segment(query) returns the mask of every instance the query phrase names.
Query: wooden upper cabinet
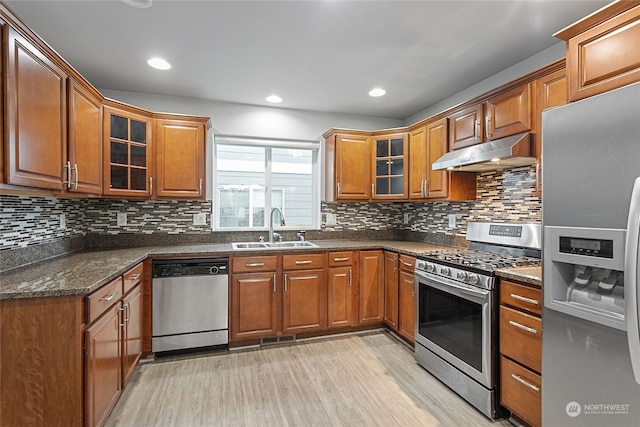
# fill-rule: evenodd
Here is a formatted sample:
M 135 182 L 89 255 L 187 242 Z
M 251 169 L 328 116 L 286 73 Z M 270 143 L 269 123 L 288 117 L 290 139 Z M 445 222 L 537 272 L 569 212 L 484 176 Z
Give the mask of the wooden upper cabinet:
M 536 94 L 537 98 L 536 103 L 536 157 L 539 161 L 541 157 L 542 111 L 549 108 L 565 105 L 567 102 L 567 87 L 566 70 L 563 68 L 542 77 L 536 81 Z
M 93 91 L 70 78 L 68 84 L 69 95 L 68 106 L 68 146 L 67 173 L 70 178 L 66 187 L 67 191 L 101 195 L 103 176 L 102 177 L 103 127 L 102 106 L 103 98 L 97 91 Z
M 373 168 L 374 169 L 372 199 L 401 200 L 408 198 L 408 184 L 406 159 L 408 159 L 408 133 L 398 133 L 396 134 L 380 135 L 372 137 L 371 141 L 373 153 Z
M 7 31 L 6 110 L 7 139 L 5 143 L 5 183 L 49 189 L 61 190 L 64 186 L 67 142 L 67 95 L 66 86 L 67 76 L 63 69 L 10 26 Z
M 444 118 L 429 123 L 412 131 L 409 137 L 409 170 L 410 186 L 409 197 L 413 200 L 474 200 L 476 196 L 476 174 L 472 172 L 452 172 L 444 170 L 433 171 L 432 163 L 448 151 L 448 120 Z
M 487 100 L 485 104 L 486 108 L 485 127 L 485 140 L 492 140 L 532 130 L 531 121 L 531 84 L 526 84 L 509 90 Z
M 531 105 L 533 88 L 531 84 L 525 84 L 497 94 L 483 102 L 465 108 L 452 114 L 448 117 L 449 121 L 449 150 L 451 151 L 488 141 L 505 137 L 532 130 L 532 112 Z
M 156 189 L 155 194 L 160 197 L 203 199 L 205 195 L 205 146 L 207 117 L 200 120 L 189 120 L 155 119 L 155 138 L 154 142 L 156 153 L 156 166 L 155 170 L 156 180 Z
M 434 162 L 448 151 L 447 134 L 447 119 L 443 119 L 427 124 L 426 128 L 427 148 L 427 156 L 425 194 L 426 198 L 444 198 L 449 195 L 448 188 L 448 180 L 450 172 L 443 170 L 438 170 L 434 171 L 431 166 Z
M 640 81 L 640 5 L 640 1 L 616 1 L 553 35 L 567 42 L 567 56 L 568 100 L 574 101 Z
M 449 149 L 451 151 L 480 143 L 484 141 L 484 104 L 477 104 L 456 112 L 448 117 L 450 130 L 449 137 Z
M 335 186 L 336 201 L 366 201 L 371 199 L 371 153 L 369 140 L 369 136 L 363 135 L 335 135 Z
M 104 152 L 104 182 L 103 191 L 105 195 L 150 197 L 153 193 L 152 154 L 152 122 L 151 113 L 118 103 L 108 100 L 104 107 Z

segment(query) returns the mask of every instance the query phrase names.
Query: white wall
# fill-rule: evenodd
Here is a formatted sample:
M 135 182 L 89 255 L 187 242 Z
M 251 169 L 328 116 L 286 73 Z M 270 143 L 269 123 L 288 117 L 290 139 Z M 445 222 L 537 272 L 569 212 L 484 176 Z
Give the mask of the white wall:
M 283 108 L 256 106 L 192 98 L 178 97 L 103 89 L 98 89 L 107 97 L 153 111 L 198 115 L 211 117 L 213 133 L 218 134 L 310 140 L 318 140 L 324 132 L 333 127 L 367 130 L 375 130 L 403 126 L 402 120 L 380 118 L 332 113 L 295 110 Z
M 418 122 L 426 118 L 434 116 L 457 105 L 470 100 L 487 92 L 495 88 L 549 65 L 565 56 L 566 42 L 560 42 L 543 51 L 520 62 L 488 78 L 429 107 L 405 119 L 404 125 L 408 126 Z

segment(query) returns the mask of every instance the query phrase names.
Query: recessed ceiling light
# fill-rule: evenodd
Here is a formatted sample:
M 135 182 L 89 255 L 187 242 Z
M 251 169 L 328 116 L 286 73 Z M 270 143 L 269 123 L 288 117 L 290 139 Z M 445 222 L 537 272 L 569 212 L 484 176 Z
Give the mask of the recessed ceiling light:
M 171 68 L 171 64 L 165 60 L 161 58 L 152 58 L 147 61 L 148 65 L 156 69 L 161 70 L 167 70 Z
M 265 100 L 271 103 L 278 103 L 282 102 L 283 99 L 279 96 L 274 94 L 265 98 Z
M 152 5 L 153 1 L 154 0 L 119 0 L 123 3 L 128 6 L 141 9 L 148 8 Z
M 375 88 L 368 92 L 371 97 L 378 97 L 382 96 L 386 94 L 386 92 L 384 89 L 380 88 Z

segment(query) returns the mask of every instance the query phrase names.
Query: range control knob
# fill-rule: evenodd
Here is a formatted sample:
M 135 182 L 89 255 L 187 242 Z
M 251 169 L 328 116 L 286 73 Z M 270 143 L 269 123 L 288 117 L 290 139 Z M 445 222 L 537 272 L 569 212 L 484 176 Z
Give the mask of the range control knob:
M 449 267 L 441 267 L 440 272 L 441 275 L 448 276 L 450 275 L 450 271 Z
M 211 266 L 209 270 L 209 274 L 210 274 L 214 275 L 219 273 L 219 267 L 217 266 Z
M 466 281 L 468 278 L 468 273 L 464 271 L 459 271 L 457 274 L 457 279 L 464 281 Z
M 433 263 L 427 262 L 425 265 L 426 271 L 430 272 L 434 272 L 435 270 L 435 265 Z
M 468 282 L 475 285 L 479 283 L 479 277 L 477 274 L 473 273 L 472 273 L 468 275 Z

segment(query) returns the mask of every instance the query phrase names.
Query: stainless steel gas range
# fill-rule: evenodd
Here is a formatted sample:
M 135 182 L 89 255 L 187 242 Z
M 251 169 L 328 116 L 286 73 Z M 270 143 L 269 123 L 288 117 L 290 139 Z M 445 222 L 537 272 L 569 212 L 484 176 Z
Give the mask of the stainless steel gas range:
M 456 248 L 426 252 L 417 258 L 415 270 L 415 280 L 418 292 L 416 315 L 415 356 L 418 363 L 491 419 L 500 415 L 497 390 L 498 332 L 498 305 L 495 270 L 520 266 L 540 265 L 541 245 L 541 229 L 539 224 L 517 224 L 472 222 L 468 224 L 467 237 L 470 242 L 469 248 Z

